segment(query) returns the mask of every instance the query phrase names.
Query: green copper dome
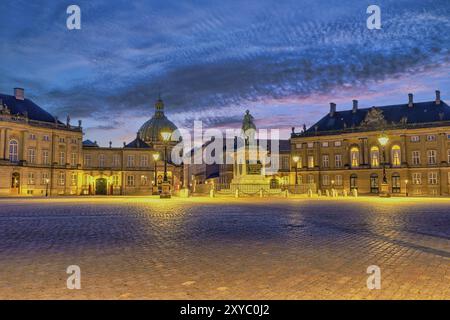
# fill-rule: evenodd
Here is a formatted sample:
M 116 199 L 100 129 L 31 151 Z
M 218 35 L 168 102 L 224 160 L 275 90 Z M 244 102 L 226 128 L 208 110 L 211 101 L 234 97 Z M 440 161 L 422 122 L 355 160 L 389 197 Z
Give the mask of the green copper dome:
M 156 142 L 162 142 L 163 140 L 161 134 L 161 132 L 167 131 L 172 132 L 178 129 L 177 128 L 176 125 L 167 118 L 164 113 L 164 104 L 162 100 L 158 99 L 155 104 L 155 113 L 151 119 L 144 123 L 137 133 L 139 133 L 139 137 L 147 143 Z

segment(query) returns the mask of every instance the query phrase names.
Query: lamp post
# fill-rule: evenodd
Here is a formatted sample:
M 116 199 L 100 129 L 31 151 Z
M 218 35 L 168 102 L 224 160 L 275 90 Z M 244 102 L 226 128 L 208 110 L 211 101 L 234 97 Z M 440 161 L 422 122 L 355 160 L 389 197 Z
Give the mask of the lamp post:
M 295 185 L 298 185 L 298 168 L 297 164 L 300 158 L 298 157 L 300 156 L 293 156 L 293 158 L 292 158 L 295 164 Z
M 171 197 L 170 190 L 170 185 L 168 181 L 167 168 L 167 146 L 172 134 L 171 132 L 161 132 L 161 135 L 163 139 L 164 143 L 164 176 L 162 186 L 162 191 L 160 195 L 160 198 L 169 198 Z
M 408 197 L 408 186 L 409 180 L 407 179 L 405 179 L 405 192 L 406 190 L 405 194 L 406 192 L 406 197 Z
M 157 153 L 153 153 L 152 158 L 153 156 L 154 164 L 154 180 L 152 193 L 153 195 L 157 195 L 158 194 L 157 177 L 157 162 L 159 158 L 160 155 L 159 152 L 155 152 Z
M 386 174 L 386 157 L 385 148 L 389 141 L 389 137 L 383 131 L 381 135 L 378 137 L 378 141 L 382 147 L 383 162 L 382 167 L 383 165 L 383 175 L 381 187 L 381 191 L 380 196 L 390 197 L 389 191 L 389 187 Z
M 46 191 L 45 196 L 48 197 L 48 193 L 49 179 L 47 178 L 45 179 L 46 185 Z

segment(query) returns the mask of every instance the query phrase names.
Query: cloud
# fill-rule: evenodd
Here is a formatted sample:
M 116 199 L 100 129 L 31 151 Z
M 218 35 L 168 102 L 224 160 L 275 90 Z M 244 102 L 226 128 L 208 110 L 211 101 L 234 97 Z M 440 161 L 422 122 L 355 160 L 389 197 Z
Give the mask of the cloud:
M 65 29 L 65 7 L 50 0 L 37 4 L 21 1 L 0 4 L 0 11 L 9 13 L 0 21 L 1 44 L 0 87 L 2 92 L 21 83 L 38 103 L 61 117 L 69 113 L 74 118 L 90 119 L 99 122 L 90 127 L 96 131 L 111 129 L 114 119 L 125 119 L 115 127 L 122 127 L 124 131 L 137 129 L 139 122 L 127 123 L 127 119 L 142 119 L 142 123 L 152 115 L 154 101 L 160 92 L 166 103 L 168 116 L 181 126 L 187 126 L 194 119 L 203 119 L 208 126 L 236 125 L 247 107 L 264 123 L 264 118 L 289 122 L 276 124 L 288 127 L 310 121 L 313 113 L 320 117 L 321 107 L 302 105 L 314 97 L 338 95 L 349 91 L 365 96 L 365 90 L 378 90 L 388 81 L 392 87 L 391 99 L 397 98 L 396 88 L 402 88 L 405 80 L 412 86 L 424 86 L 426 75 L 450 64 L 450 3 L 445 0 L 415 3 L 408 1 L 378 1 L 382 11 L 382 30 L 369 30 L 365 27 L 367 2 L 342 1 L 338 4 L 333 1 L 202 1 L 196 2 L 178 1 L 156 1 L 78 1 L 82 11 L 82 31 L 70 32 Z M 295 116 L 286 115 L 286 110 L 296 112 Z

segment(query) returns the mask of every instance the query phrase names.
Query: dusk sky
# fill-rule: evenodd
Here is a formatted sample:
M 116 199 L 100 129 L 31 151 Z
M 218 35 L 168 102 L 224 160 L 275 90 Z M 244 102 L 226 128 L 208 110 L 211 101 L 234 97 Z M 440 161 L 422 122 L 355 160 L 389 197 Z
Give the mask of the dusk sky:
M 450 0 L 390 1 L 342 0 L 338 1 L 298 0 L 293 1 L 235 0 L 219 1 L 129 1 L 98 0 L 80 1 L 35 1 L 1 0 L 0 5 L 0 93 L 11 94 L 14 87 L 23 87 L 27 97 L 61 119 L 69 113 L 73 120 L 82 119 L 87 139 L 96 140 L 106 146 L 111 139 L 115 147 L 134 138 L 139 127 L 154 114 L 154 103 L 160 91 L 165 104 L 167 116 L 180 127 L 192 128 L 194 119 L 203 120 L 206 127 L 239 127 L 245 110 L 249 109 L 256 119 L 257 128 L 281 128 L 286 136 L 294 125 L 299 131 L 302 124 L 311 125 L 328 112 L 330 101 L 337 103 L 338 110 L 351 108 L 351 99 L 359 99 L 361 107 L 407 102 L 407 93 L 412 92 L 416 101 L 433 100 L 435 89 L 441 89 L 443 100 L 450 101 Z M 381 7 L 381 30 L 370 30 L 366 27 L 367 7 L 374 3 Z M 81 8 L 81 30 L 67 30 L 67 6 L 75 4 Z

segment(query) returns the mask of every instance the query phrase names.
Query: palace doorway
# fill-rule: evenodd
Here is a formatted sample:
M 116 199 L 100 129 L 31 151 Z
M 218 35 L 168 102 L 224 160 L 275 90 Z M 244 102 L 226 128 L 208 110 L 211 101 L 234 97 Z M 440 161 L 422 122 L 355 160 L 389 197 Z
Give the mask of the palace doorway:
M 100 179 L 96 179 L 95 190 L 95 194 L 98 195 L 107 195 L 107 180 L 104 178 L 98 178 Z
M 14 172 L 12 175 L 11 184 L 11 194 L 20 194 L 20 175 L 18 172 Z

